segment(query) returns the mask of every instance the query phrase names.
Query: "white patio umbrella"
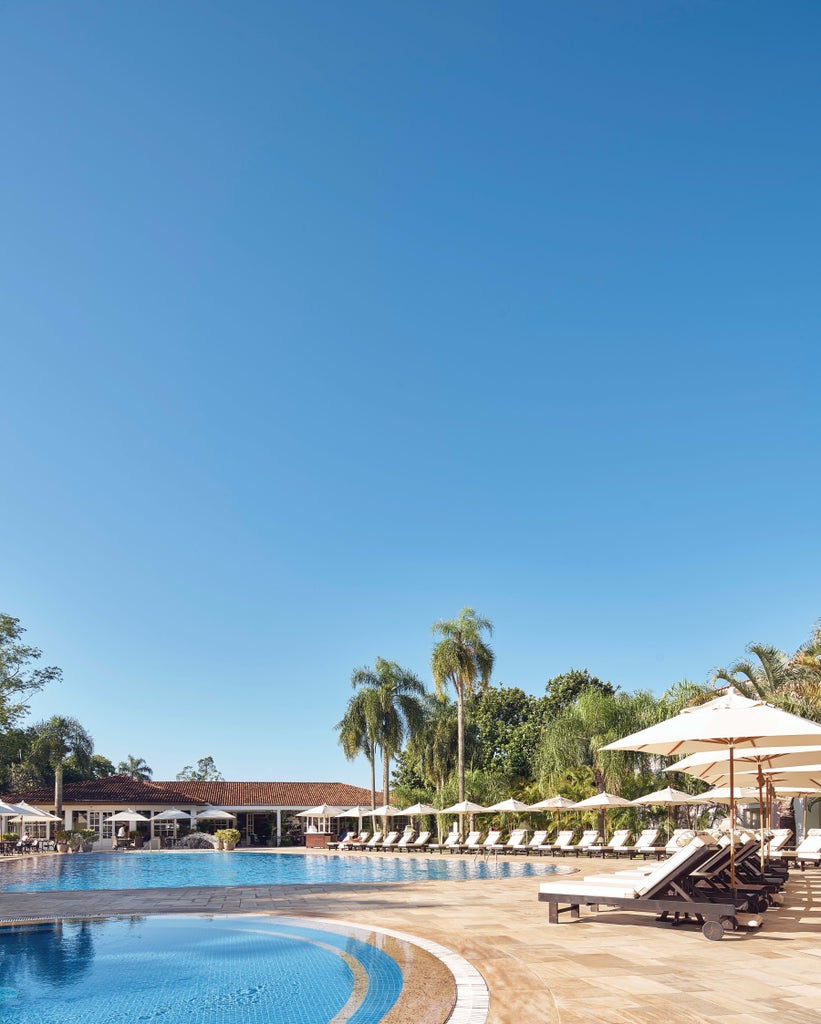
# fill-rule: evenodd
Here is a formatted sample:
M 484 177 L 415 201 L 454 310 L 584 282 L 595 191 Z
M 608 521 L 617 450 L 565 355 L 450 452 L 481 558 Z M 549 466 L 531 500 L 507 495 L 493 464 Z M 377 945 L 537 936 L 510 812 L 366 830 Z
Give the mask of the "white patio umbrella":
M 150 819 L 146 816 L 130 808 L 129 809 L 115 813 L 107 820 L 112 821 L 130 821 L 149 821 Z
M 604 746 L 604 750 L 631 750 L 668 756 L 714 750 L 723 747 L 729 751 L 731 851 L 731 885 L 735 889 L 735 802 L 732 796 L 734 785 L 734 754 L 737 749 L 772 747 L 778 745 L 802 746 L 821 743 L 821 725 L 792 714 L 761 701 L 748 699 L 731 686 L 718 697 L 701 705 L 687 708 L 672 718 Z
M 298 813 L 296 816 L 303 817 L 329 817 L 334 818 L 344 816 L 345 808 L 339 806 L 323 804 Z
M 681 805 L 689 803 L 690 794 L 684 792 L 668 786 L 663 789 L 642 796 L 631 801 L 634 805 L 655 806 L 667 806 L 668 834 L 670 827 L 670 809 L 672 806 Z
M 236 815 L 222 808 L 209 806 L 204 810 L 193 816 L 195 820 L 210 820 L 214 819 L 225 820 L 232 820 L 236 818 Z
M 452 814 L 470 814 L 481 813 L 489 809 L 470 801 L 466 800 L 443 809 L 441 813 Z
M 735 771 L 757 773 L 758 769 L 785 768 L 818 764 L 821 759 L 821 744 L 812 746 L 794 746 L 736 749 L 733 755 Z M 669 773 L 683 772 L 708 782 L 723 781 L 729 772 L 729 761 L 730 753 L 727 748 L 711 751 L 694 753 L 667 767 L 665 771 Z
M 165 811 L 159 812 L 153 816 L 152 821 L 161 820 L 169 820 L 173 821 L 174 827 L 174 839 L 176 842 L 178 830 L 178 821 L 185 819 L 189 819 L 193 816 L 189 813 L 176 808 L 172 808 Z
M 488 812 L 493 811 L 507 813 L 517 813 L 530 810 L 530 806 L 514 798 L 510 798 L 499 802 L 486 808 Z
M 44 810 L 29 804 L 25 801 L 21 801 L 16 806 L 26 813 L 22 813 L 18 816 L 23 820 L 40 821 L 62 821 L 63 819 L 56 815 Z
M 436 808 L 429 804 L 420 802 L 403 809 L 401 813 L 408 816 L 416 816 L 442 813 L 440 809 Z
M 529 810 L 534 811 L 551 810 L 556 813 L 556 823 L 558 832 L 560 821 L 560 815 L 563 811 L 571 809 L 574 805 L 574 801 L 561 795 L 557 795 L 553 797 L 545 799 L 529 806 Z
M 606 825 L 606 809 L 613 807 L 625 807 L 632 806 L 631 801 L 616 795 L 602 792 L 580 801 L 573 804 L 573 810 L 597 809 L 601 811 L 604 822 L 604 841 L 607 842 Z
M 750 786 L 736 786 L 732 788 L 727 786 L 713 788 L 703 793 L 691 795 L 686 802 L 692 804 L 699 804 L 718 803 L 730 805 L 732 803 L 736 805 L 758 803 L 759 797 L 757 788 Z
M 401 809 L 393 805 L 387 804 L 383 804 L 378 807 L 368 810 L 367 815 L 375 817 L 387 817 L 399 815 L 405 813 Z

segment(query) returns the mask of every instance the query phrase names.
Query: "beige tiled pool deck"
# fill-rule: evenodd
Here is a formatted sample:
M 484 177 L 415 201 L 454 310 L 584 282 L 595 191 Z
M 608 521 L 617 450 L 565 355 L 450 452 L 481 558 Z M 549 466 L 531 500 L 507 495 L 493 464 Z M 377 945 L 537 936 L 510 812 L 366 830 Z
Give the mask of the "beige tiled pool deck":
M 482 973 L 490 992 L 489 1024 L 589 1024 L 594 1021 L 615 1024 L 800 1024 L 821 1018 L 821 871 L 792 872 L 782 908 L 766 911 L 762 930 L 728 934 L 721 942 L 709 942 L 696 927 L 657 924 L 651 915 L 608 912 L 548 926 L 546 906 L 537 900 L 539 882 L 535 878 L 336 886 L 293 886 L 19 894 L 3 893 L 0 899 L 0 920 L 192 912 L 284 914 L 328 918 L 391 929 L 436 942 L 462 955 Z M 583 872 L 624 869 L 624 861 L 568 862 Z

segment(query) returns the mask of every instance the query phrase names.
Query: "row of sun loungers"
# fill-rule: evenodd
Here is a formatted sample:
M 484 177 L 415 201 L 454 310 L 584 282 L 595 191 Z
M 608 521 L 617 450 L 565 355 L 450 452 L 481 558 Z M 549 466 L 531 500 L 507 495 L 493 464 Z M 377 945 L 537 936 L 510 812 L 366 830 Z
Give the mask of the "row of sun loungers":
M 695 833 L 685 829 L 676 829 L 665 845 L 658 845 L 659 828 L 650 828 L 641 832 L 634 843 L 628 843 L 631 833 L 628 829 L 616 830 L 605 845 L 596 830 L 586 830 L 578 842 L 573 842 L 574 830 L 561 830 L 553 842 L 547 841 L 547 830 L 537 830 L 529 840 L 527 829 L 514 829 L 507 841 L 501 842 L 501 831 L 493 830 L 483 840 L 481 831 L 472 831 L 465 840 L 459 833 L 449 833 L 444 842 L 431 842 L 429 831 L 416 835 L 414 831 L 382 833 L 350 833 L 338 843 L 329 843 L 329 847 L 344 850 L 479 853 L 568 856 L 643 858 L 669 858 L 690 843 Z M 809 864 L 821 864 L 821 829 L 811 829 L 796 850 L 784 850 L 792 835 L 790 829 L 776 829 L 767 834 L 765 851 L 768 857 L 794 863 L 803 869 Z M 753 835 L 740 828 L 738 834 Z

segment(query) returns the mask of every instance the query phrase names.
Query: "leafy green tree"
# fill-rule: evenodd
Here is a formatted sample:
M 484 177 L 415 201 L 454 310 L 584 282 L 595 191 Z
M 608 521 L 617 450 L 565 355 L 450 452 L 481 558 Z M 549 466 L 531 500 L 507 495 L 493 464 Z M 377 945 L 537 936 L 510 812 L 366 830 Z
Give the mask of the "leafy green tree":
M 471 695 L 466 704 L 466 717 L 476 736 L 473 766 L 484 771 L 495 772 L 516 781 L 517 786 L 525 785 L 534 779 L 536 762 L 546 715 L 547 697 L 535 697 L 516 687 L 491 686 Z
M 490 620 L 478 616 L 473 609 L 465 607 L 457 619 L 437 621 L 432 627 L 433 635 L 442 637 L 434 648 L 432 656 L 432 671 L 437 692 L 442 693 L 449 683 L 453 686 L 457 700 L 457 762 L 459 803 L 465 799 L 465 699 L 470 695 L 477 684 L 488 686 L 494 663 L 494 653 L 485 641 L 483 634 L 492 634 L 493 627 Z
M 353 695 L 348 702 L 345 714 L 335 727 L 339 733 L 339 740 L 346 758 L 351 762 L 359 755 L 366 756 L 370 769 L 371 807 L 376 807 L 375 771 L 378 719 L 378 708 L 374 691 L 361 690 Z
M 118 773 L 114 765 L 108 758 L 101 755 L 93 754 L 88 761 L 79 765 L 73 755 L 69 755 L 64 762 L 64 783 L 73 782 L 78 782 L 110 777 Z
M 425 713 L 422 725 L 410 738 L 402 757 L 401 765 L 404 770 L 401 777 L 405 788 L 414 777 L 421 784 L 428 784 L 432 792 L 426 795 L 426 799 L 441 800 L 446 783 L 457 767 L 457 740 L 458 726 L 456 705 L 444 694 L 427 694 L 425 700 Z
M 597 677 L 590 674 L 587 668 L 580 670 L 571 667 L 569 671 L 552 678 L 546 684 L 546 699 L 544 710 L 548 718 L 554 718 L 576 701 L 582 692 L 590 688 L 596 689 L 603 693 L 613 695 L 617 689 L 609 682 L 605 682 Z
M 116 770 L 118 774 L 126 775 L 132 779 L 142 781 L 149 781 L 153 775 L 153 771 L 144 759 L 129 754 L 126 759 L 118 764 Z
M 399 753 L 407 738 L 420 728 L 424 720 L 424 706 L 425 688 L 416 675 L 393 662 L 377 657 L 374 669 L 366 667 L 355 670 L 352 675 L 352 686 L 370 695 L 366 701 L 367 717 L 375 726 L 373 737 L 382 757 L 383 769 L 383 794 L 386 803 L 390 801 L 390 762 Z
M 76 719 L 70 717 L 52 716 L 49 720 L 38 722 L 34 727 L 33 753 L 45 759 L 54 773 L 55 797 L 55 813 L 62 818 L 63 780 L 64 764 L 70 755 L 79 767 L 87 767 L 93 753 L 93 741 L 90 735 Z
M 198 760 L 196 766 L 187 765 L 176 775 L 176 779 L 180 781 L 224 781 L 224 777 L 216 766 L 213 757 L 208 756 Z
M 7 614 L 0 614 L 0 728 L 7 729 L 14 726 L 29 709 L 24 699 L 25 695 L 38 691 L 51 682 L 59 681 L 62 677 L 62 671 L 54 666 L 35 668 L 31 665 L 42 657 L 42 653 L 38 648 L 22 643 L 22 637 L 26 630 L 20 624 L 20 620 Z

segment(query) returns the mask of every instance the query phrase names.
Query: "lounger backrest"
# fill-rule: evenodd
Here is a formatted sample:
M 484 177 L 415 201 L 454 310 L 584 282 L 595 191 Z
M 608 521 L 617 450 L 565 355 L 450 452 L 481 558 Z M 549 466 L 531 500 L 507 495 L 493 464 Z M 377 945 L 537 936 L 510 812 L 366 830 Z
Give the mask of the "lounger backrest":
M 396 844 L 399 838 L 399 831 L 392 831 L 386 836 L 384 841 L 382 845 L 387 846 Z
M 772 836 L 769 841 L 768 847 L 770 854 L 782 849 L 791 838 L 793 834 L 792 829 L 782 829 L 774 830 Z
M 422 846 L 427 844 L 430 839 L 431 833 L 430 831 L 426 831 L 421 833 L 414 841 L 412 845 L 417 846 Z
M 481 831 L 473 831 L 469 833 L 464 845 L 469 846 L 477 845 L 479 841 L 481 835 Z
M 416 833 L 414 830 L 408 830 L 403 833 L 399 840 L 397 844 L 399 846 L 405 846 L 410 845 Z
M 567 830 L 559 832 L 553 848 L 564 848 L 571 845 L 574 834 L 574 830 Z
M 580 848 L 595 844 L 599 838 L 598 830 L 588 830 L 584 832 L 577 846 Z
M 381 843 L 384 834 L 380 831 L 378 831 L 373 834 L 372 838 L 368 841 L 367 845 L 373 846 L 377 845 Z
M 617 849 L 625 845 L 631 833 L 631 829 L 622 829 L 614 832 L 608 845 L 612 849 Z
M 665 846 L 665 852 L 673 853 L 679 849 L 682 845 L 682 838 L 686 835 L 692 836 L 693 834 L 689 829 L 675 829 L 672 835 Z
M 489 832 L 487 836 L 482 845 L 486 846 L 490 846 L 498 843 L 501 835 L 501 830 L 495 830 L 490 832 Z
M 361 843 L 365 842 L 369 839 L 371 834 L 370 831 L 362 831 L 359 836 L 357 841 Z
M 540 830 L 535 832 L 528 845 L 532 847 L 542 845 L 547 837 L 548 830 Z
M 507 845 L 510 846 L 521 845 L 526 834 L 527 829 L 518 829 L 511 832 Z
M 447 837 L 444 844 L 447 847 L 453 846 L 460 845 L 462 841 L 461 833 L 455 832 L 450 832 Z
M 658 838 L 659 832 L 659 828 L 650 828 L 642 831 L 635 844 L 637 848 L 645 848 L 654 846 Z
M 715 847 L 715 840 L 703 833 L 694 838 L 685 846 L 679 849 L 669 858 L 661 862 L 658 868 L 644 878 L 641 886 L 636 888 L 637 895 L 647 898 L 673 881 L 690 873 L 705 859 L 710 856 L 712 851 Z
M 821 830 L 812 829 L 808 831 L 806 836 L 796 849 L 796 855 L 811 853 L 817 853 L 821 852 Z

